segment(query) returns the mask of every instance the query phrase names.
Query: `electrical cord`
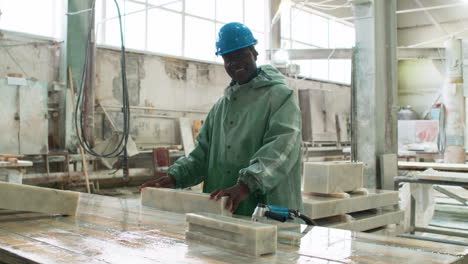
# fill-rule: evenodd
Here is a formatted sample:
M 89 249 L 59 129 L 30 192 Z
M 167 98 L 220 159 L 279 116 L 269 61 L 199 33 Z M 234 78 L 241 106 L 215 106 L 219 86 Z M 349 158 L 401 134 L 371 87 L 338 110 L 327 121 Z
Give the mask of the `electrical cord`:
M 92 48 L 93 29 L 95 10 L 95 4 L 96 0 L 93 0 L 91 10 L 89 13 L 90 19 L 90 23 L 88 31 L 87 41 L 85 53 L 85 61 L 83 67 L 78 93 L 77 103 L 75 107 L 75 128 L 77 133 L 78 141 L 85 151 L 93 156 L 101 158 L 113 158 L 118 157 L 123 154 L 122 168 L 124 169 L 124 178 L 128 178 L 128 160 L 127 145 L 130 128 L 130 109 L 127 83 L 126 68 L 126 59 L 121 16 L 120 8 L 116 0 L 114 0 L 117 9 L 120 29 L 121 51 L 121 57 L 120 61 L 121 65 L 122 104 L 123 120 L 123 134 L 115 148 L 107 153 L 98 153 L 93 150 L 90 144 L 83 135 L 85 135 L 85 131 L 83 123 L 84 118 L 83 114 L 84 110 L 83 98 L 84 96 L 85 80 L 88 72 L 89 56 L 90 49 Z

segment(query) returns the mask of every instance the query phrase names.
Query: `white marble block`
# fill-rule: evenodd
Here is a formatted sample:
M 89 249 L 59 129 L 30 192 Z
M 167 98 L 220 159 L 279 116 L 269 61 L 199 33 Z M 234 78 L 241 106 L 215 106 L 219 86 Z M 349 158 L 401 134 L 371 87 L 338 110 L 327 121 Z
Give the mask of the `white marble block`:
M 304 209 L 303 213 L 312 219 L 316 219 L 366 210 L 388 206 L 397 205 L 399 201 L 399 191 L 392 191 L 369 189 L 369 194 L 351 194 L 349 198 L 339 198 L 318 196 L 303 194 Z
M 0 182 L 0 208 L 19 211 L 28 211 L 49 214 L 76 215 L 79 202 L 80 192 L 65 191 L 33 186 L 24 185 Z
M 359 162 L 358 163 L 344 162 L 304 162 L 304 169 L 303 180 L 304 184 L 303 191 L 305 192 L 322 193 L 326 194 L 347 192 L 355 190 L 363 187 L 363 163 Z
M 383 209 L 375 211 L 365 211 L 352 213 L 350 214 L 352 221 L 343 221 L 336 217 L 326 218 L 315 220 L 319 226 L 342 229 L 351 230 L 351 231 L 360 232 L 377 228 L 392 224 L 400 224 L 403 220 L 404 216 L 404 212 L 400 210 L 388 209 Z
M 277 226 L 250 221 L 222 216 L 205 213 L 199 214 L 187 214 L 186 218 L 188 225 L 188 230 L 186 233 L 186 239 L 199 241 L 204 243 L 250 255 L 257 256 L 276 252 L 277 244 Z
M 160 210 L 178 213 L 201 213 L 203 212 L 229 216 L 233 215 L 230 211 L 225 209 L 226 202 L 229 197 L 223 197 L 217 201 L 213 199 L 209 199 L 210 195 L 205 193 L 201 193 L 176 189 L 158 188 L 153 188 L 147 187 L 142 190 L 141 199 L 142 205 L 152 207 Z

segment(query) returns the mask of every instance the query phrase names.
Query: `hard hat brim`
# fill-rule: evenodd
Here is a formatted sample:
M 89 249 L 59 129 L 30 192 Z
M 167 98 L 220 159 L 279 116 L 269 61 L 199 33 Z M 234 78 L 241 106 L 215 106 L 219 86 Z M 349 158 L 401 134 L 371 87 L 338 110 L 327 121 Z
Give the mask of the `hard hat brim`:
M 259 42 L 256 40 L 251 43 L 244 45 L 242 45 L 242 46 L 231 49 L 226 50 L 221 52 L 222 51 L 218 51 L 215 53 L 216 55 L 217 56 L 226 54 L 240 49 L 254 45 L 255 45 Z

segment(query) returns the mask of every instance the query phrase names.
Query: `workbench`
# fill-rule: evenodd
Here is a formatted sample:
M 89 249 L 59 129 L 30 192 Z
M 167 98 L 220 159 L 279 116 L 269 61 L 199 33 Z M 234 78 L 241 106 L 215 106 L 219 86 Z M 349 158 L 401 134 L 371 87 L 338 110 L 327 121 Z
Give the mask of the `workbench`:
M 446 171 L 467 172 L 468 172 L 468 164 L 448 163 L 442 163 L 420 162 L 412 162 L 398 161 L 398 169 L 403 170 L 424 170 L 429 169 L 431 168 L 435 170 Z
M 2 181 L 19 184 L 22 184 L 23 174 L 23 168 L 27 167 L 31 167 L 34 163 L 30 161 L 18 160 L 16 162 L 2 161 L 0 161 L 0 180 Z
M 418 175 L 412 177 L 398 176 L 394 178 L 394 189 L 398 190 L 400 186 L 400 183 L 416 183 L 420 184 L 441 185 L 458 186 L 468 188 L 468 173 L 451 172 L 431 171 L 420 172 Z M 416 199 L 411 195 L 410 201 L 411 205 L 410 218 L 410 233 L 413 234 L 416 232 L 420 232 L 433 233 L 452 236 L 457 236 L 461 237 L 468 238 L 468 233 L 459 231 L 450 231 L 431 228 L 416 227 Z M 458 165 L 464 165 L 463 163 Z
M 77 216 L 71 217 L 42 215 L 35 213 L 0 210 L 0 262 L 9 263 L 182 263 L 324 263 L 332 264 L 343 263 L 468 263 L 468 249 L 464 247 L 417 240 L 382 236 L 321 227 L 307 228 L 303 225 L 298 232 L 288 231 L 282 234 L 283 244 L 279 244 L 276 254 L 259 257 L 252 257 L 192 241 L 185 241 L 185 231 L 186 227 L 184 215 L 160 211 L 139 205 L 139 200 L 130 200 L 87 194 L 82 194 Z M 288 233 L 291 237 L 291 243 L 283 242 Z

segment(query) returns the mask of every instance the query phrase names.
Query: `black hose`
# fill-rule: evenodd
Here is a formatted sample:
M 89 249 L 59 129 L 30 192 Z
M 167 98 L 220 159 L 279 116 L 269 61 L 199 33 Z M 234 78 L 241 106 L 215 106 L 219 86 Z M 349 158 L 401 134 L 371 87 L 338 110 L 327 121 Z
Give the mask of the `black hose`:
M 90 144 L 83 135 L 85 131 L 83 123 L 84 118 L 83 113 L 83 97 L 85 85 L 85 79 L 87 75 L 89 60 L 89 54 L 91 47 L 91 42 L 93 31 L 95 8 L 95 0 L 92 3 L 90 15 L 90 23 L 88 31 L 87 42 L 85 54 L 85 60 L 81 77 L 81 82 L 79 86 L 77 102 L 74 115 L 74 123 L 79 143 L 85 151 L 93 156 L 101 158 L 111 158 L 118 157 L 123 153 L 124 164 L 128 161 L 127 152 L 127 146 L 130 128 L 130 109 L 126 71 L 126 58 L 121 15 L 120 8 L 116 0 L 114 0 L 117 9 L 119 21 L 121 42 L 121 68 L 122 94 L 123 130 L 123 134 L 115 148 L 107 153 L 98 153 L 93 150 Z M 128 163 L 121 166 L 128 168 Z M 129 176 L 124 173 L 124 178 Z

